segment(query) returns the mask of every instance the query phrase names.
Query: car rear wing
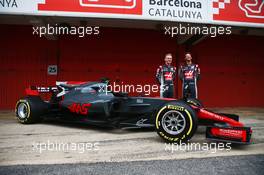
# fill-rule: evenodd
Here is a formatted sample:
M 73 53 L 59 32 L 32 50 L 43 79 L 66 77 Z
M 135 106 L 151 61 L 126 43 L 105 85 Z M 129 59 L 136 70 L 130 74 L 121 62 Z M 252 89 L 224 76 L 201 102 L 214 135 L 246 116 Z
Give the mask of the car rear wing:
M 41 94 L 50 93 L 54 94 L 52 93 L 56 93 L 58 92 L 58 88 L 56 87 L 44 87 L 30 86 L 30 87 L 25 89 L 25 91 L 26 95 L 31 96 L 39 96 Z
M 65 95 L 69 90 L 73 88 L 81 85 L 86 83 L 88 82 L 80 81 L 56 81 L 56 87 L 52 87 L 36 86 L 30 86 L 30 87 L 25 89 L 25 91 L 26 95 L 31 96 L 39 96 L 41 94 L 48 94 L 50 93 L 54 95 L 55 93 L 57 97 L 59 97 Z

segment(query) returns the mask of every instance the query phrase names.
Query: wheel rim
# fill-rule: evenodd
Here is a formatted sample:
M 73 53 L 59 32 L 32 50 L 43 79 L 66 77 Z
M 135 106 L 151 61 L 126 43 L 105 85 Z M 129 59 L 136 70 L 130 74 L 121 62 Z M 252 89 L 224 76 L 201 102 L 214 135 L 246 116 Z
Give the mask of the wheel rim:
M 27 117 L 28 113 L 28 106 L 24 103 L 20 103 L 18 107 L 18 115 L 20 118 L 25 119 Z
M 186 126 L 186 122 L 185 118 L 182 113 L 181 113 L 178 111 L 172 110 L 174 111 L 169 111 L 164 114 L 162 119 L 161 124 L 165 131 L 170 134 L 174 135 L 178 135 L 179 134 L 184 130 Z

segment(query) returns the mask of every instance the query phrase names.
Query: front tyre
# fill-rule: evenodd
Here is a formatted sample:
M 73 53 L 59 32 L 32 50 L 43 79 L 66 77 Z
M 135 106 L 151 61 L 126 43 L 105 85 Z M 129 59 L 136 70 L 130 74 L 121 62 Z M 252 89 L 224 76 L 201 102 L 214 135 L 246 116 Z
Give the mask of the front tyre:
M 189 106 L 182 102 L 173 102 L 166 104 L 161 107 L 161 108 L 158 112 L 156 118 L 155 126 L 158 134 L 160 137 L 168 142 L 185 142 L 191 139 L 197 128 L 197 123 L 198 123 L 196 115 L 194 110 Z

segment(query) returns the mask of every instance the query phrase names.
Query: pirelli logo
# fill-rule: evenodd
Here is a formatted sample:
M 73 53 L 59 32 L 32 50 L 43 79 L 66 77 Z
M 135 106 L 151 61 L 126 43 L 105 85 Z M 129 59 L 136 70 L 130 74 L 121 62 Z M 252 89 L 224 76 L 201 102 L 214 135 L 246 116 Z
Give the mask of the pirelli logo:
M 184 107 L 172 105 L 168 105 L 168 109 L 171 109 L 180 111 L 184 111 Z

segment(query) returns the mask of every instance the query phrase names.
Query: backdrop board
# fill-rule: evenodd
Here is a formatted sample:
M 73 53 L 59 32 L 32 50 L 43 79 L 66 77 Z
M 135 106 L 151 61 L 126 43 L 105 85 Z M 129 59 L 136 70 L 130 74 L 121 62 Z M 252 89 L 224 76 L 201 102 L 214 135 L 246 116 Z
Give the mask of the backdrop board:
M 0 13 L 3 14 L 43 15 L 54 16 L 94 17 L 99 18 L 133 19 L 144 20 L 150 20 L 169 21 L 182 22 L 199 23 L 214 24 L 239 26 L 258 27 L 264 27 L 264 0 L 143 0 L 66 0 L 0 0 Z

